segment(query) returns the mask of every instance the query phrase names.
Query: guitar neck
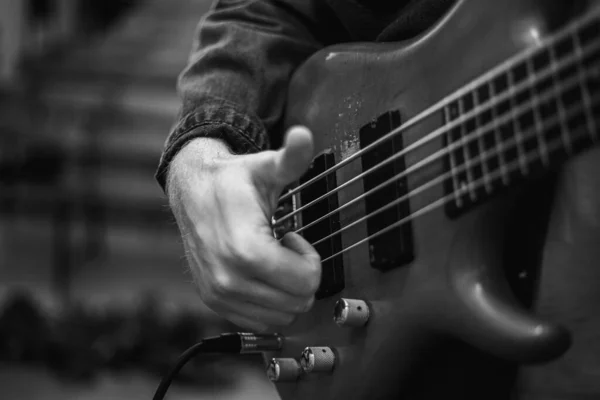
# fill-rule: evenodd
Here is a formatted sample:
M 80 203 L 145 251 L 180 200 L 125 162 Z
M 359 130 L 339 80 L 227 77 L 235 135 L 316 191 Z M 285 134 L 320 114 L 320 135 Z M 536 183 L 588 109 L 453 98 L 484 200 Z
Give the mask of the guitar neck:
M 600 97 L 597 90 L 600 86 L 600 17 L 593 17 L 574 24 L 526 55 L 504 66 L 494 73 L 469 85 L 460 96 L 444 107 L 445 124 L 448 132 L 445 139 L 448 152 L 447 163 L 450 175 L 446 183 L 446 192 L 453 198 L 447 204 L 450 215 L 459 214 L 504 188 L 511 187 L 530 176 L 555 167 L 571 157 L 597 144 L 600 109 Z

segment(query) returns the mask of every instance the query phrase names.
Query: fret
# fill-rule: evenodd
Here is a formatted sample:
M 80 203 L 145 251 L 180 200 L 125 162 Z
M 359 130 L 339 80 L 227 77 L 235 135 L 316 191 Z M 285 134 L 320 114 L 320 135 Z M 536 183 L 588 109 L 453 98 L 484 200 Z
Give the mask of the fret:
M 485 185 L 481 185 L 482 180 L 484 180 L 484 163 L 482 162 L 481 155 L 482 151 L 479 145 L 479 141 L 481 137 L 481 131 L 478 127 L 478 121 L 477 114 L 470 117 L 464 122 L 465 134 L 467 141 L 467 148 L 471 166 L 475 197 L 478 199 L 480 197 L 485 197 L 487 193 Z M 474 90 L 471 90 L 463 96 L 464 111 L 465 115 L 471 113 L 478 104 L 476 94 Z
M 559 117 L 559 121 L 561 134 L 561 140 L 567 155 L 572 154 L 572 148 L 566 125 L 566 115 L 564 106 L 560 92 L 560 80 L 558 80 L 558 73 L 557 58 L 558 56 L 554 46 L 549 47 L 550 67 L 552 71 L 552 77 L 553 87 L 552 89 L 556 99 L 556 104 Z
M 479 156 L 479 162 L 481 166 L 483 175 L 485 191 L 489 194 L 492 192 L 492 186 L 489 173 L 488 166 L 486 162 L 484 162 L 483 155 L 485 151 L 484 144 L 484 133 L 476 135 L 478 136 L 476 140 L 478 148 Z M 481 106 L 482 102 L 479 96 L 478 90 L 473 90 L 473 97 L 474 103 L 476 107 Z M 481 120 L 480 118 L 476 118 L 475 123 L 475 129 L 478 130 L 480 126 L 484 126 L 484 124 L 480 124 Z M 485 102 L 485 100 L 482 101 Z
M 479 138 L 483 149 L 487 154 L 486 160 L 482 162 L 486 172 L 486 186 L 488 185 L 492 191 L 498 186 L 502 185 L 500 177 L 496 177 L 494 174 L 499 168 L 499 158 L 497 152 L 492 151 L 497 145 L 494 132 L 495 128 L 494 126 L 493 107 L 489 106 L 483 107 L 491 98 L 491 89 L 489 81 L 485 81 L 474 90 L 474 96 L 477 100 L 478 105 L 483 109 L 477 115 L 477 123 L 478 129 L 484 129 Z
M 516 110 L 517 106 L 515 103 L 515 98 L 516 96 L 514 87 L 518 83 L 515 81 L 513 69 L 507 71 L 508 83 L 508 88 L 510 103 L 510 113 L 511 117 L 510 119 L 511 123 L 512 131 L 515 137 L 516 146 L 518 157 L 519 165 L 523 175 L 527 175 L 529 171 L 528 170 L 528 165 L 523 144 L 523 137 L 522 133 L 518 128 Z
M 537 142 L 538 140 L 538 147 L 540 151 L 540 156 L 543 166 L 549 166 L 549 155 L 548 148 L 543 135 L 543 124 L 540 110 L 539 109 L 539 97 L 532 89 L 532 106 Z M 533 88 L 536 76 L 532 58 L 527 58 L 526 65 L 529 70 L 528 84 Z
M 486 177 L 492 189 L 492 190 L 503 186 L 502 179 L 496 172 L 500 169 L 501 164 L 500 160 L 501 152 L 498 151 L 497 128 L 496 122 L 494 116 L 494 107 L 487 107 L 478 113 L 477 120 L 478 127 L 485 127 L 485 131 L 479 136 L 483 145 L 484 150 L 487 154 L 487 159 L 484 163 L 487 173 Z M 491 85 L 487 80 L 476 89 L 477 97 L 480 104 L 483 104 L 491 98 Z
M 504 145 L 503 140 L 500 133 L 500 127 L 498 124 L 497 119 L 501 116 L 501 112 L 499 112 L 500 106 L 495 106 L 491 107 L 492 117 L 492 127 L 494 134 L 495 143 L 496 147 L 496 152 L 498 156 L 502 181 L 504 185 L 508 185 L 510 182 L 509 175 L 509 171 L 507 165 L 506 155 L 504 151 Z M 490 82 L 489 84 L 491 91 L 492 96 L 497 95 L 502 92 L 502 85 L 493 84 Z
M 509 165 L 514 161 L 518 162 L 519 155 L 517 145 L 507 145 L 508 142 L 516 142 L 515 123 L 515 116 L 512 101 L 512 97 L 508 96 L 509 97 L 497 103 L 495 107 L 496 117 L 504 121 L 498 124 L 499 139 L 502 145 L 504 161 Z M 503 73 L 492 80 L 492 87 L 496 96 L 503 94 L 509 94 L 509 79 L 507 74 Z M 513 178 L 518 178 L 520 173 L 518 169 L 511 168 L 507 168 L 508 181 L 513 181 Z
M 550 125 L 545 125 L 542 133 L 543 139 L 547 147 L 551 164 L 560 161 L 565 151 L 561 152 L 562 146 L 556 147 L 556 142 L 562 143 L 561 137 L 562 133 L 561 124 L 559 120 Z M 540 114 L 543 120 L 548 120 L 554 117 L 558 114 L 558 106 L 555 98 L 550 98 L 543 101 L 539 102 L 539 108 Z
M 540 147 L 536 129 L 536 115 L 535 106 L 537 102 L 537 98 L 533 95 L 532 86 L 532 74 L 530 71 L 528 60 L 516 65 L 512 71 L 513 75 L 513 83 L 517 83 L 520 87 L 513 97 L 513 104 L 517 110 L 516 120 L 517 130 L 515 137 L 515 145 L 521 147 L 523 156 L 520 160 L 520 167 L 524 158 L 525 161 L 525 168 L 521 168 L 522 175 L 530 174 L 536 171 L 543 166 L 543 162 L 539 154 Z M 537 124 L 537 128 L 540 128 L 541 124 Z M 531 154 L 535 154 L 535 157 L 530 157 Z
M 456 170 L 458 166 L 455 153 L 456 149 L 448 152 L 449 153 L 449 157 L 451 174 L 453 190 L 455 203 L 457 208 L 462 208 L 462 197 L 459 190 L 459 178 L 458 174 Z M 450 105 L 444 108 L 445 118 L 447 123 L 451 122 L 451 118 L 450 111 Z M 447 133 L 447 142 L 449 146 L 455 143 L 452 136 L 453 130 Z
M 599 139 L 599 129 L 600 102 L 596 95 L 600 90 L 600 18 L 596 18 L 591 26 L 580 26 L 543 44 L 529 56 L 517 59 L 501 71 L 486 79 L 477 81 L 462 89 L 460 97 L 454 97 L 445 107 L 446 122 L 452 121 L 459 124 L 448 132 L 449 144 L 455 147 L 450 153 L 448 165 L 452 175 L 446 181 L 446 192 L 456 200 L 448 203 L 447 210 L 451 217 L 462 214 L 465 210 L 483 201 L 497 190 L 511 186 L 529 176 L 559 165 L 569 157 L 589 147 Z M 466 118 L 476 109 L 475 116 Z
M 539 118 L 540 123 L 543 125 L 547 119 L 555 117 L 558 113 L 558 108 L 555 97 L 555 91 L 554 76 L 550 75 L 543 78 L 536 77 L 532 92 L 536 102 L 535 111 Z M 536 131 L 540 138 L 541 149 L 543 149 L 543 154 L 547 161 L 548 165 L 552 164 L 554 155 L 550 149 L 550 145 L 554 143 L 557 131 L 560 137 L 560 127 L 553 127 L 543 126 L 543 129 Z M 552 58 L 547 48 L 542 48 L 531 58 L 531 63 L 533 75 L 541 74 L 551 70 Z M 542 100 L 545 96 L 547 98 Z
M 582 63 L 583 57 L 583 49 L 579 35 L 574 35 L 573 38 L 576 56 L 575 61 L 577 65 L 579 80 L 579 85 L 583 99 L 586 121 L 590 136 L 593 141 L 597 140 L 597 134 L 595 121 L 592 112 L 592 105 L 591 96 L 586 85 L 586 75 L 584 67 Z
M 464 161 L 467 177 L 467 188 L 469 196 L 473 202 L 476 200 L 476 194 L 473 189 L 475 184 L 475 180 L 473 176 L 472 166 L 470 162 L 471 159 L 469 151 L 468 144 L 467 140 L 465 140 L 466 136 L 466 129 L 464 117 L 465 112 L 465 105 L 464 98 L 460 98 L 456 101 L 458 102 L 459 116 L 458 118 L 461 123 L 459 125 L 461 146 L 465 163 Z

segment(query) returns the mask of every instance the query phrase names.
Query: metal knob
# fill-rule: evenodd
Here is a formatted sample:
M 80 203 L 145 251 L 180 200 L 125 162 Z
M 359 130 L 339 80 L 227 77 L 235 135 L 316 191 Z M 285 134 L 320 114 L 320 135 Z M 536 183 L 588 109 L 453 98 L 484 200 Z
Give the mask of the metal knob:
M 278 382 L 293 381 L 297 380 L 302 373 L 302 369 L 299 363 L 296 359 L 292 358 L 272 358 L 267 367 L 267 375 L 269 379 L 273 382 Z
M 336 302 L 334 309 L 334 321 L 338 326 L 351 327 L 360 327 L 365 325 L 369 319 L 370 313 L 368 305 L 362 300 L 342 298 Z
M 332 349 L 328 347 L 307 347 L 302 353 L 300 360 L 300 364 L 303 371 L 307 373 L 316 372 L 329 372 L 333 370 L 335 363 L 336 356 Z

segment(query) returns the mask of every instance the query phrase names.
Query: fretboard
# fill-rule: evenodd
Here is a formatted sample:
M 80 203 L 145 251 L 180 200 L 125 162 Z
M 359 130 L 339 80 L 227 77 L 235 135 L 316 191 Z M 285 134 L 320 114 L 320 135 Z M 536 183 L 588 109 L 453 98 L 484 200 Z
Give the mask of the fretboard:
M 449 177 L 446 187 L 448 195 L 454 197 L 447 203 L 451 214 L 457 214 L 486 199 L 500 190 L 514 185 L 526 178 L 552 168 L 597 143 L 600 112 L 600 17 L 596 16 L 574 24 L 554 37 L 541 44 L 535 51 L 531 51 L 490 76 L 470 84 L 464 94 L 447 104 L 444 110 L 445 123 L 448 129 L 446 140 Z

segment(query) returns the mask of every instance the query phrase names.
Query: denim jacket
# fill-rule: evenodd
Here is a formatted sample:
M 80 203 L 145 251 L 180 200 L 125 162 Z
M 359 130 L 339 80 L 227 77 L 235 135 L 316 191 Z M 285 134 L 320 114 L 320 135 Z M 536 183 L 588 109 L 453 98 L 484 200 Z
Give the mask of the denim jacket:
M 200 21 L 190 61 L 178 79 L 178 91 L 182 99 L 182 105 L 175 125 L 168 137 L 156 175 L 159 184 L 166 191 L 166 178 L 169 164 L 178 151 L 193 138 L 208 137 L 223 139 L 236 155 L 279 147 L 283 133 L 280 124 L 286 98 L 288 82 L 293 71 L 309 56 L 325 46 L 350 41 L 398 40 L 412 36 L 426 28 L 446 10 L 454 0 L 216 0 L 210 10 Z

